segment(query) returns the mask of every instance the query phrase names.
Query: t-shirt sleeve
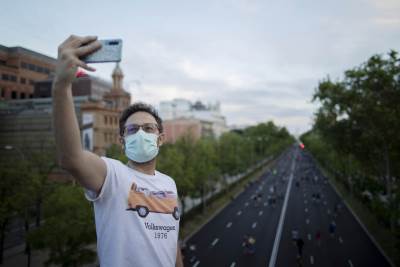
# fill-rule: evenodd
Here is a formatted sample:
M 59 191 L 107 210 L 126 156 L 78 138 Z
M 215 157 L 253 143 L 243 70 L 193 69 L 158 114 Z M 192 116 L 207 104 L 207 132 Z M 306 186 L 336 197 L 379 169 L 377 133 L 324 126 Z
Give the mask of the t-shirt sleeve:
M 107 170 L 107 173 L 103 184 L 99 194 L 91 190 L 85 189 L 85 195 L 86 199 L 92 202 L 93 202 L 110 198 L 114 193 L 115 192 L 118 185 L 117 172 L 117 164 L 118 162 L 116 160 L 105 157 L 101 157 L 101 159 L 105 162 Z

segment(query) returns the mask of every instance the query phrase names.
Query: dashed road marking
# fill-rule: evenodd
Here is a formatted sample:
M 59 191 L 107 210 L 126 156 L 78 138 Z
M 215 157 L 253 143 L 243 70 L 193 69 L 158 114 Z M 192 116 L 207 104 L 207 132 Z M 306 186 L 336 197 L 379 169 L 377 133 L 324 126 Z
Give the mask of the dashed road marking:
M 200 261 L 196 261 L 194 265 L 191 267 L 197 267 L 199 265 Z
M 306 200 L 304 200 L 304 204 L 307 204 L 309 202 Z
M 308 234 L 308 240 L 311 240 L 311 234 Z
M 310 220 L 308 219 L 306 219 L 306 224 L 309 224 L 310 222 Z
M 310 259 L 310 263 L 313 264 L 314 264 L 314 258 L 311 254 Z
M 269 204 L 266 202 L 264 202 L 264 206 L 267 206 Z
M 354 267 L 353 266 L 352 262 L 349 258 L 348 262 L 350 267 Z
M 235 262 L 231 262 L 233 263 L 229 266 L 231 267 L 235 267 L 236 265 L 236 263 Z
M 213 242 L 210 244 L 213 246 L 215 246 L 219 240 L 218 238 L 215 238 Z
M 307 213 L 308 212 L 308 208 L 305 208 L 305 212 Z
M 342 243 L 343 243 L 343 241 L 341 237 L 339 237 L 339 242 Z
M 260 217 L 263 213 L 263 211 L 260 211 L 259 214 Z
M 238 216 L 240 216 L 242 212 L 239 210 L 237 213 Z
M 252 224 L 252 228 L 255 228 L 257 226 L 257 222 L 255 222 Z
M 232 222 L 229 222 L 226 226 L 226 228 L 230 228 L 232 224 Z
M 250 204 L 247 202 L 246 201 L 245 206 L 248 206 Z
M 331 212 L 329 208 L 327 212 L 328 215 L 332 213 Z

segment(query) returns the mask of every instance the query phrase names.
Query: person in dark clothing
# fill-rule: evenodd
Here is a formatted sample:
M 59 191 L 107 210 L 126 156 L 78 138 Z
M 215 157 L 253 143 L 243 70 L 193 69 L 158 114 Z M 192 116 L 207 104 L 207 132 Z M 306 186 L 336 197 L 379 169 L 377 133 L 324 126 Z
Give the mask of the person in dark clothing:
M 296 241 L 296 245 L 298 249 L 298 252 L 299 256 L 302 256 L 302 252 L 304 244 L 304 242 L 302 238 L 298 238 Z

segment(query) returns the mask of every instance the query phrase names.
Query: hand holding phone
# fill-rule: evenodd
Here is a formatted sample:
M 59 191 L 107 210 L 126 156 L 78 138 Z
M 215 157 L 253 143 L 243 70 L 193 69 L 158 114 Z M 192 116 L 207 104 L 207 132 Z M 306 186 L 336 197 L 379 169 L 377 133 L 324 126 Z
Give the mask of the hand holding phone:
M 98 40 L 101 44 L 101 48 L 94 52 L 81 58 L 80 58 L 83 62 L 88 63 L 94 63 L 115 62 L 120 62 L 121 60 L 122 48 L 122 39 L 108 39 L 106 40 Z

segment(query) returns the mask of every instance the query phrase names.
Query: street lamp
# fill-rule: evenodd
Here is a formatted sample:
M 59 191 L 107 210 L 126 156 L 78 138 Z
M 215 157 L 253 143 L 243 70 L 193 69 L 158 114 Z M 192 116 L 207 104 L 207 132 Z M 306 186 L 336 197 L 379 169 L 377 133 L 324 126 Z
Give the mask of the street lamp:
M 18 152 L 23 160 L 25 160 L 25 156 L 24 155 L 20 149 L 11 145 L 5 145 L 4 148 L 6 150 L 14 150 Z

